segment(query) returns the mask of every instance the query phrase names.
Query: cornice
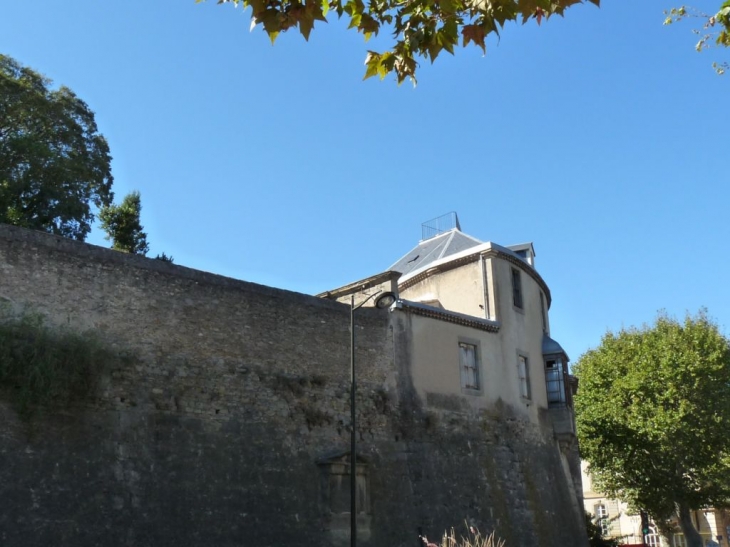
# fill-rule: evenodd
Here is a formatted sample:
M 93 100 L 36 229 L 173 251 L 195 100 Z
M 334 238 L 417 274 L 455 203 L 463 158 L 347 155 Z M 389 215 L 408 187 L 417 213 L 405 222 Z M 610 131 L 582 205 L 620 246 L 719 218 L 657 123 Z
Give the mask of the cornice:
M 431 318 L 494 333 L 498 332 L 501 325 L 498 321 L 493 321 L 476 317 L 449 311 L 431 306 L 406 300 L 399 300 L 396 304 L 396 309 L 405 310 L 413 314 Z

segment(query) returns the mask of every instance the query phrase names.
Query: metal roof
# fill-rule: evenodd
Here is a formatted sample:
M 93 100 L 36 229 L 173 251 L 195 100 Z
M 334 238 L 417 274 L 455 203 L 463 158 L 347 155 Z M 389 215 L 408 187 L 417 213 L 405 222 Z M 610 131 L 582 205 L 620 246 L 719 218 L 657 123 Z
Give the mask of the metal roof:
M 392 265 L 388 270 L 393 270 L 401 272 L 405 275 L 438 260 L 465 250 L 482 244 L 483 242 L 473 237 L 463 233 L 457 227 L 444 233 L 422 241 L 415 247 Z
M 566 360 L 569 360 L 567 354 L 560 344 L 546 334 L 543 334 L 542 349 L 543 355 L 563 354 L 566 358 Z

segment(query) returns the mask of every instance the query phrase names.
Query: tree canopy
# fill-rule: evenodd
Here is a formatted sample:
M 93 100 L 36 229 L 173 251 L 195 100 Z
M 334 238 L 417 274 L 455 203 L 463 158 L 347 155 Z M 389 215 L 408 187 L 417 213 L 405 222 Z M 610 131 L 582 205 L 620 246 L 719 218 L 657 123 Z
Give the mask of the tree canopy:
M 102 229 L 107 232 L 106 240 L 112 240 L 112 249 L 133 254 L 145 255 L 149 249 L 146 234 L 143 230 L 140 217 L 142 207 L 140 194 L 137 190 L 127 195 L 119 205 L 104 206 L 101 210 L 99 216 Z
M 575 402 L 577 427 L 582 455 L 598 488 L 611 496 L 627 501 L 636 508 L 643 508 L 656 520 L 663 520 L 676 513 L 689 545 L 701 546 L 702 542 L 689 517 L 689 511 L 710 506 L 725 506 L 730 498 L 730 446 L 727 441 L 727 432 L 730 427 L 730 352 L 728 341 L 702 310 L 697 316 L 687 316 L 682 322 L 661 314 L 653 325 L 607 333 L 598 348 L 590 351 L 581 357 L 574 369 L 580 387 Z
M 417 58 L 425 58 L 433 62 L 442 51 L 453 54 L 460 41 L 462 46 L 472 43 L 486 52 L 485 38 L 491 34 L 497 35 L 507 22 L 535 20 L 539 24 L 553 15 L 561 15 L 571 6 L 588 2 L 599 5 L 600 0 L 416 0 L 409 2 L 393 0 L 218 0 L 217 4 L 230 3 L 252 8 L 252 27 L 260 24 L 273 43 L 279 34 L 291 28 L 297 28 L 304 38 L 308 39 L 316 21 L 326 22 L 330 13 L 349 19 L 349 27 L 363 33 L 365 40 L 385 29 L 392 33 L 394 45 L 386 52 L 367 51 L 365 79 L 377 75 L 382 79 L 390 73 L 395 73 L 398 84 L 410 77 L 415 82 Z
M 112 190 L 111 158 L 106 140 L 98 133 L 93 111 L 66 86 L 51 90 L 52 81 L 29 68 L 24 67 L 8 56 L 0 54 L 0 222 L 46 231 L 83 241 L 89 232 L 94 218 L 92 206 L 99 207 L 110 204 L 113 197 Z

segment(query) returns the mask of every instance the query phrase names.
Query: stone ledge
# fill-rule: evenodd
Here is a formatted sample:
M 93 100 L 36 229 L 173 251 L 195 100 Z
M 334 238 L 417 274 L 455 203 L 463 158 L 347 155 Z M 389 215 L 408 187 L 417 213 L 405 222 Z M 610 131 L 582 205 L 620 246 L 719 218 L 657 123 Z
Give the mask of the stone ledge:
M 301 293 L 245 281 L 166 262 L 152 258 L 125 253 L 52 234 L 0 223 L 0 241 L 7 242 L 11 248 L 14 245 L 27 245 L 40 247 L 76 258 L 101 265 L 111 265 L 150 271 L 177 278 L 217 287 L 261 294 L 270 297 L 279 297 L 297 301 L 325 309 L 337 309 L 344 305 L 337 302 Z

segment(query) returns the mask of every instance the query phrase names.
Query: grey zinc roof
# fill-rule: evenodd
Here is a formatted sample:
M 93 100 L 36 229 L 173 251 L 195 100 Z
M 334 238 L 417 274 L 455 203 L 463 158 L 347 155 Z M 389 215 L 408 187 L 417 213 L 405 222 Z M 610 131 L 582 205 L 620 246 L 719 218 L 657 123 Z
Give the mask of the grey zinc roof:
M 483 242 L 454 228 L 454 229 L 429 239 L 421 241 L 418 245 L 393 264 L 389 269 L 401 272 L 406 275 L 412 272 L 440 259 L 479 245 Z
M 560 344 L 546 334 L 543 334 L 542 349 L 543 355 L 561 354 L 565 355 L 567 360 L 567 354 Z

